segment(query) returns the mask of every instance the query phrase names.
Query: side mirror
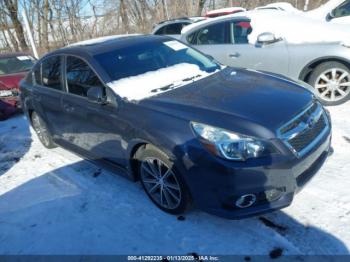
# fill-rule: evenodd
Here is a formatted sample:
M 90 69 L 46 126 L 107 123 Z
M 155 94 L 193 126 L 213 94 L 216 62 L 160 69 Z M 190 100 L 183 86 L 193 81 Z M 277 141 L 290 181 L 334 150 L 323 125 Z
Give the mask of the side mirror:
M 265 32 L 267 33 L 263 33 L 258 36 L 257 41 L 258 43 L 263 45 L 267 44 L 271 44 L 277 42 L 278 40 L 273 33 Z
M 336 14 L 335 13 L 335 9 L 333 9 L 333 10 L 329 12 L 326 18 L 327 21 L 329 21 L 333 19 L 334 17 L 335 19 Z
M 97 87 L 97 86 L 95 87 L 91 87 L 87 92 L 87 97 L 89 101 L 100 104 L 104 104 L 106 103 L 106 99 L 104 93 L 104 89 L 101 87 Z

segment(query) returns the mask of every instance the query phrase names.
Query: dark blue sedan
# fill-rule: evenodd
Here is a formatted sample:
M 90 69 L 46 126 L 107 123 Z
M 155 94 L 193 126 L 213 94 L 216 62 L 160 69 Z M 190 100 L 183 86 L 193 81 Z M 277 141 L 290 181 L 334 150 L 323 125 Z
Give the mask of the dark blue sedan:
M 148 196 L 160 209 L 173 214 L 180 214 L 193 204 L 207 212 L 227 218 L 241 218 L 275 210 L 290 205 L 296 192 L 314 176 L 324 163 L 330 151 L 331 135 L 331 125 L 329 115 L 307 88 L 280 76 L 243 69 L 224 67 L 205 55 L 173 39 L 159 36 L 140 36 L 111 37 L 83 42 L 49 53 L 38 61 L 25 80 L 21 81 L 21 97 L 24 109 L 30 122 L 44 146 L 52 148 L 58 145 L 105 166 L 120 170 L 122 174 L 135 181 L 140 181 Z

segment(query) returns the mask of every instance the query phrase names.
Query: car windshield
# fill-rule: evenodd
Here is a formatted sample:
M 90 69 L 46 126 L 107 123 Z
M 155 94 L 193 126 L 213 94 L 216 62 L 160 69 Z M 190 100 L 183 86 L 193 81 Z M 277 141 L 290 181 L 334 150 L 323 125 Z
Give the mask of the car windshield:
M 30 56 L 24 55 L 20 56 L 3 58 L 0 58 L 0 75 L 12 74 L 26 71 L 30 70 L 34 63 L 34 59 Z
M 203 73 L 210 73 L 220 69 L 220 66 L 199 52 L 175 40 L 157 41 L 147 42 L 141 45 L 136 45 L 96 55 L 95 58 L 108 74 L 113 81 L 136 76 L 143 75 L 149 72 L 162 70 L 182 64 L 191 65 L 197 67 L 199 71 L 203 71 Z M 197 74 L 192 75 L 186 75 L 187 78 L 196 76 Z

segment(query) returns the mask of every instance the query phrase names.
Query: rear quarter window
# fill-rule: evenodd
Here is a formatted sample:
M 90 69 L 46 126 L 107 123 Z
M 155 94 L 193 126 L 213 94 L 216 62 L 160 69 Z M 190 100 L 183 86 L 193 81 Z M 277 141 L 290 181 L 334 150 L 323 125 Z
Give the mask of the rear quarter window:
M 42 84 L 41 79 L 41 64 L 39 64 L 33 69 L 34 83 L 40 85 Z
M 42 62 L 41 75 L 42 75 L 41 79 L 41 83 L 43 86 L 57 90 L 62 90 L 63 85 L 62 84 L 61 70 L 62 62 L 61 56 L 54 56 L 46 59 Z

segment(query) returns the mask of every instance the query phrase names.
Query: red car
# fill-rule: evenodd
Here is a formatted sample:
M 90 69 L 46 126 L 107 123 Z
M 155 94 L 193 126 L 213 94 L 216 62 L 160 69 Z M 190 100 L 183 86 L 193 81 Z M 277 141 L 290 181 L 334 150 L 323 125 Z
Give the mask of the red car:
M 19 101 L 19 84 L 20 80 L 24 78 L 33 65 L 35 60 L 32 56 L 26 53 L 8 53 L 4 54 L 0 54 L 0 120 L 3 120 L 7 118 L 11 115 L 19 111 L 20 106 Z
M 229 8 L 225 8 L 208 11 L 205 15 L 206 18 L 214 18 L 216 17 L 228 15 L 246 11 L 246 9 L 239 7 L 227 7 Z

